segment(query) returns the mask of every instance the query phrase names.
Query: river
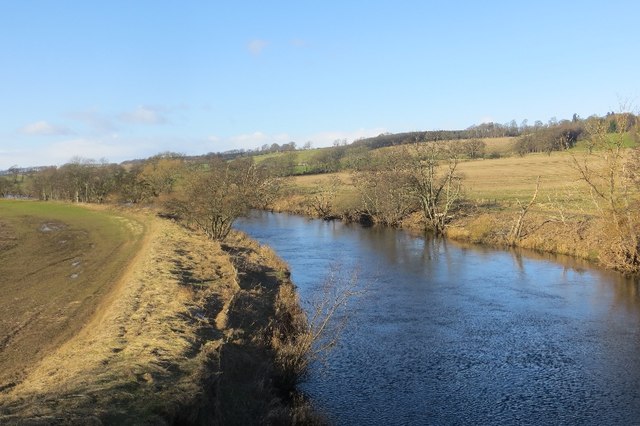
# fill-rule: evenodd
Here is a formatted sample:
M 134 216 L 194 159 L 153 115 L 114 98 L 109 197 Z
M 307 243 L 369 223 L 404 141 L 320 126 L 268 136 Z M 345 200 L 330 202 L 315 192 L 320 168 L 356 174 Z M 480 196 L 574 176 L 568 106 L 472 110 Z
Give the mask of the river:
M 354 270 L 365 293 L 350 301 L 347 324 L 337 345 L 323 363 L 315 363 L 301 389 L 333 423 L 342 425 L 507 424 L 640 424 L 640 309 L 639 282 L 566 258 L 456 244 L 441 239 L 415 238 L 406 232 L 315 220 L 292 215 L 257 212 L 238 222 L 237 227 L 275 250 L 288 264 L 305 306 L 319 293 L 324 278 L 332 269 L 348 279 Z

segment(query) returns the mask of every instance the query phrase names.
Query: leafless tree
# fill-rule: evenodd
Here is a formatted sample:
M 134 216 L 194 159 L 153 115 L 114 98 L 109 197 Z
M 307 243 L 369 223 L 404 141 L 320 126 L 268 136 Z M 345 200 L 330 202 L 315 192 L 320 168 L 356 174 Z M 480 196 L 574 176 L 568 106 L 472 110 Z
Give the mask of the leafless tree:
M 406 156 L 409 168 L 408 185 L 410 191 L 419 203 L 426 225 L 436 234 L 443 234 L 452 216 L 462 197 L 462 177 L 457 171 L 460 155 L 460 150 L 457 144 L 450 142 L 429 142 L 421 144 L 413 144 L 411 149 L 405 148 Z
M 311 363 L 324 361 L 331 350 L 339 341 L 341 334 L 348 322 L 348 305 L 359 296 L 363 294 L 366 290 L 358 278 L 357 270 L 348 276 L 344 274 L 342 268 L 338 265 L 333 265 L 323 283 L 320 290 L 307 304 L 306 314 L 302 311 L 296 294 L 283 287 L 275 305 L 283 304 L 298 307 L 298 314 L 293 322 L 289 321 L 275 321 L 281 324 L 291 324 L 291 329 L 284 330 L 277 328 L 273 329 L 272 345 L 278 348 L 278 361 L 290 381 L 294 382 L 300 380 L 304 375 Z M 278 312 L 292 312 L 288 309 L 279 309 Z
M 183 190 L 167 203 L 167 207 L 171 213 L 175 214 L 204 233 L 208 237 L 214 240 L 222 240 L 227 237 L 235 220 L 240 217 L 246 215 L 250 208 L 254 207 L 257 203 L 265 184 L 265 178 L 250 158 L 227 162 L 220 159 L 214 159 L 209 163 L 195 168 L 185 175 Z
M 319 217 L 323 219 L 330 219 L 335 216 L 334 205 L 338 190 L 342 182 L 338 177 L 333 176 L 327 181 L 321 181 L 317 182 L 314 192 L 309 201 L 310 207 L 317 215 Z
M 589 135 L 589 148 L 583 156 L 572 155 L 573 166 L 589 190 L 594 204 L 609 231 L 610 245 L 603 253 L 601 259 L 607 266 L 631 273 L 640 271 L 640 217 L 638 202 L 637 186 L 633 183 L 640 166 L 637 162 L 628 161 L 633 158 L 625 147 L 629 137 L 630 119 L 631 115 L 622 107 L 621 112 L 611 115 L 606 119 L 593 119 L 588 127 Z
M 366 167 L 356 171 L 352 175 L 353 182 L 360 195 L 362 212 L 374 222 L 392 227 L 399 226 L 408 213 L 415 210 L 417 206 L 409 184 L 410 170 L 407 166 L 406 156 L 400 151 L 396 151 L 379 156 Z
M 465 154 L 468 158 L 473 159 L 481 158 L 485 155 L 486 143 L 481 139 L 477 138 L 473 138 L 463 142 L 463 150 Z
M 538 194 L 540 186 L 540 176 L 538 176 L 536 180 L 536 184 L 534 192 L 530 200 L 526 205 L 522 203 L 519 199 L 516 200 L 520 210 L 516 219 L 509 233 L 508 242 L 510 246 L 515 246 L 518 240 L 522 239 L 522 231 L 524 223 L 525 218 L 530 209 L 536 201 Z

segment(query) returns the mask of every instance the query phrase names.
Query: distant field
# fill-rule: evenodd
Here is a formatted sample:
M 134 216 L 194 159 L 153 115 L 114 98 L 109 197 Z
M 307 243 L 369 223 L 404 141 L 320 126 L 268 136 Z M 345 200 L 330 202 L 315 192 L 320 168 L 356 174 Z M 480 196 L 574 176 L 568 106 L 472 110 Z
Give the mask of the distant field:
M 315 148 L 313 149 L 304 150 L 300 150 L 285 152 L 276 152 L 264 154 L 256 155 L 253 157 L 256 164 L 260 164 L 262 162 L 266 160 L 280 157 L 287 154 L 294 154 L 297 162 L 309 162 L 312 158 L 315 155 L 322 150 L 328 148 Z
M 143 231 L 143 226 L 136 221 L 110 213 L 64 204 L 0 200 L 0 332 L 0 389 L 11 387 L 23 377 L 27 369 L 77 332 L 92 315 L 101 299 L 111 288 L 134 253 Z
M 501 138 L 484 138 L 486 159 L 464 160 L 459 164 L 458 171 L 464 175 L 463 185 L 465 196 L 468 200 L 481 203 L 494 201 L 504 206 L 516 206 L 518 201 L 523 202 L 528 201 L 534 193 L 537 177 L 540 176 L 540 187 L 536 204 L 536 208 L 557 210 L 561 205 L 563 210 L 590 214 L 595 208 L 585 184 L 580 178 L 578 171 L 573 167 L 573 156 L 581 161 L 586 153 L 585 143 L 581 141 L 571 150 L 548 153 L 533 153 L 520 157 L 515 152 L 516 137 L 503 137 Z M 358 194 L 352 183 L 352 172 L 346 170 L 338 173 L 294 176 L 288 179 L 296 194 L 305 195 L 326 192 L 335 178 L 339 178 L 335 203 L 338 208 L 348 208 L 356 205 Z M 319 150 L 295 151 L 296 161 L 300 163 L 310 160 Z M 385 156 L 397 150 L 404 149 L 404 146 L 391 146 L 372 150 L 372 154 Z M 283 156 L 278 152 L 255 157 L 258 162 Z M 625 134 L 624 139 L 624 147 L 632 147 L 637 146 L 631 134 Z M 599 159 L 593 155 L 589 160 L 592 166 L 597 165 Z M 437 143 L 448 143 L 448 141 L 441 141 Z
M 497 153 L 501 155 L 511 154 L 513 151 L 515 143 L 518 138 L 512 137 L 503 137 L 499 138 L 488 138 L 482 139 L 485 143 L 485 152 L 488 156 L 493 153 Z
M 461 162 L 458 169 L 464 176 L 463 184 L 466 197 L 473 201 L 493 201 L 513 203 L 518 199 L 525 201 L 531 197 L 535 188 L 537 176 L 540 176 L 540 189 L 537 202 L 550 205 L 561 201 L 565 208 L 576 210 L 588 211 L 593 208 L 585 185 L 579 178 L 578 173 L 572 166 L 572 154 L 568 152 L 555 152 L 550 155 L 544 154 L 530 154 L 523 157 L 515 156 L 492 159 L 471 160 Z M 308 193 L 318 189 L 322 185 L 326 186 L 333 177 L 338 177 L 344 184 L 340 186 L 339 193 L 343 197 L 357 197 L 355 190 L 351 185 L 351 174 L 347 172 L 332 174 L 291 177 L 291 184 L 301 192 Z M 495 141 L 497 146 L 511 143 L 506 137 L 503 141 Z M 582 158 L 582 153 L 576 152 L 576 158 Z
M 544 154 L 530 154 L 523 157 L 514 157 L 469 161 L 461 163 L 459 167 L 460 172 L 464 174 L 464 183 L 468 196 L 474 199 L 514 200 L 517 198 L 530 197 L 534 191 L 537 177 L 540 176 L 540 202 L 547 196 L 564 196 L 569 193 L 575 194 L 584 190 L 576 170 L 572 168 L 572 159 L 570 154 L 565 152 L 555 152 L 550 155 Z

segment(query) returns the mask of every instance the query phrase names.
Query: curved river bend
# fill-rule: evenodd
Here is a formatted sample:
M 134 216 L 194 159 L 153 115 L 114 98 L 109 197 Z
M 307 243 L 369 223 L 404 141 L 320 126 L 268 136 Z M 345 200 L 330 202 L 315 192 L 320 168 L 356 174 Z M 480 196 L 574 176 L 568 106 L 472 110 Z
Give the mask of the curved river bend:
M 338 345 L 324 365 L 314 365 L 302 388 L 333 423 L 346 425 L 389 424 L 537 424 L 640 424 L 640 301 L 637 281 L 625 279 L 617 274 L 590 268 L 571 260 L 475 247 L 464 247 L 445 241 L 416 238 L 400 231 L 313 220 L 291 215 L 256 212 L 252 217 L 239 222 L 237 227 L 261 242 L 274 248 L 289 264 L 303 301 L 314 297 L 330 269 L 337 264 L 345 275 L 358 269 L 358 277 L 368 291 L 351 303 L 348 324 Z

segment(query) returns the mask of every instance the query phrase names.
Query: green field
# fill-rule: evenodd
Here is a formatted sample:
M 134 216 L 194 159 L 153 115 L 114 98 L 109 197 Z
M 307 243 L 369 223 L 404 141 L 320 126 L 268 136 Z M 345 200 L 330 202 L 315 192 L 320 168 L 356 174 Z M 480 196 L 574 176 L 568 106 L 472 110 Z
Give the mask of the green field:
M 90 318 L 104 295 L 108 293 L 135 251 L 143 231 L 140 223 L 113 213 L 64 204 L 0 200 L 0 303 L 0 389 L 12 387 L 24 377 L 27 369 L 77 332 Z

